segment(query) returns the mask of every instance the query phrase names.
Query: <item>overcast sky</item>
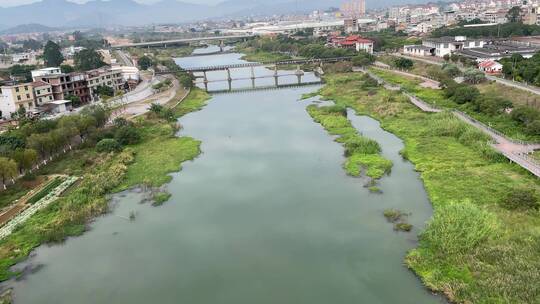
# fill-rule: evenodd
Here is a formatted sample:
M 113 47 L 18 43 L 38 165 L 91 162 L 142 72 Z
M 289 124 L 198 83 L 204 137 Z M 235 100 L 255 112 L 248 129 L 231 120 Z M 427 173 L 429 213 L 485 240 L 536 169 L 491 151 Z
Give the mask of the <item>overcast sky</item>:
M 41 1 L 39 0 L 0 0 L 0 7 L 16 6 L 17 5 L 26 4 Z M 183 0 L 182 2 L 200 3 L 209 4 L 213 4 L 218 3 L 223 1 L 221 0 Z M 160 0 L 134 0 L 141 3 L 151 3 L 159 1 Z M 90 1 L 88 0 L 67 0 L 70 1 L 74 2 L 78 2 L 80 3 Z

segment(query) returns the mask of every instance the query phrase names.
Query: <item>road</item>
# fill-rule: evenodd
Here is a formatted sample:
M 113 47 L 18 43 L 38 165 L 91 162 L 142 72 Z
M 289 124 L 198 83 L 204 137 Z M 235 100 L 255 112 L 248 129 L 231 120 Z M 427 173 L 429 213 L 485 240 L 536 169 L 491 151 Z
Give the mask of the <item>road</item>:
M 133 62 L 126 53 L 121 50 L 116 50 L 115 52 L 117 53 L 124 66 L 134 67 L 132 66 L 134 66 Z
M 134 47 L 139 47 L 164 46 L 182 43 L 198 42 L 202 42 L 218 40 L 237 39 L 249 38 L 254 37 L 251 35 L 233 35 L 229 36 L 218 36 L 206 37 L 190 38 L 170 40 L 134 43 L 122 45 L 110 46 L 114 49 Z

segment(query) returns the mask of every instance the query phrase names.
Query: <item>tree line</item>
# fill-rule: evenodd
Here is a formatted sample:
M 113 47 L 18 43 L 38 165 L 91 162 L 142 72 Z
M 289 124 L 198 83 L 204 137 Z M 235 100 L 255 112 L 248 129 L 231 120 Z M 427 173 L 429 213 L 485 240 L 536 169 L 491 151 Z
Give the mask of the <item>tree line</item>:
M 535 55 L 528 59 L 519 54 L 515 54 L 508 58 L 504 58 L 499 61 L 503 64 L 503 73 L 507 78 L 511 78 L 517 81 L 521 81 L 538 86 L 540 86 L 540 52 L 535 54 Z

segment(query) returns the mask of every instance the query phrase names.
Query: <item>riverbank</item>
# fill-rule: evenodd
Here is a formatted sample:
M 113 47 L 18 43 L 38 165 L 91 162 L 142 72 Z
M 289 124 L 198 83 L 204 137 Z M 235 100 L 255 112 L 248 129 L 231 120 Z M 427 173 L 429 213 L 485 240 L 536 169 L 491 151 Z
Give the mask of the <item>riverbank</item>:
M 142 184 L 152 187 L 158 187 L 170 181 L 169 173 L 179 171 L 183 162 L 194 159 L 200 154 L 200 142 L 190 137 L 177 137 L 177 124 L 145 115 L 136 119 L 135 126 L 140 132 L 142 138 L 138 144 L 126 147 L 121 153 L 98 153 L 95 148 L 90 148 L 74 151 L 42 168 L 37 174 L 65 174 L 82 176 L 82 182 L 50 206 L 32 217 L 22 226 L 18 228 L 8 237 L 0 242 L 0 280 L 6 280 L 17 274 L 10 271 L 10 267 L 26 258 L 35 247 L 45 243 L 61 242 L 68 237 L 82 234 L 86 229 L 86 224 L 95 217 L 108 211 L 108 195 Z M 190 95 L 173 109 L 176 117 L 201 109 L 208 99 L 208 95 L 195 88 Z
M 326 85 L 319 93 L 325 98 L 334 100 L 337 105 L 353 108 L 359 114 L 369 115 L 380 121 L 383 128 L 405 140 L 403 156 L 413 162 L 420 173 L 434 208 L 434 216 L 427 228 L 421 235 L 419 247 L 409 253 L 406 260 L 407 264 L 422 280 L 425 285 L 432 290 L 443 293 L 452 301 L 460 303 L 534 303 L 540 296 L 536 284 L 540 279 L 540 254 L 539 213 L 534 207 L 519 204 L 533 191 L 540 192 L 540 181 L 517 166 L 508 163 L 485 143 L 485 136 L 447 113 L 432 114 L 422 113 L 398 93 L 379 88 L 365 90 L 362 75 L 356 74 L 326 75 Z M 514 197 L 519 197 L 517 206 L 512 203 Z

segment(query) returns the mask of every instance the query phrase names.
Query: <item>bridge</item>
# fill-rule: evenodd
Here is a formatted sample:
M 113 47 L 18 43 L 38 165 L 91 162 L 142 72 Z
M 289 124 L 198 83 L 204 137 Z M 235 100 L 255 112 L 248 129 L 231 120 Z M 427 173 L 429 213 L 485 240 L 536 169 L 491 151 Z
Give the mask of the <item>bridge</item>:
M 238 88 L 227 90 L 228 89 L 222 90 L 214 90 L 208 91 L 208 93 L 215 94 L 219 94 L 240 93 L 244 93 L 256 91 L 275 90 L 287 88 L 291 88 L 307 86 L 313 86 L 320 85 L 324 83 L 321 79 L 318 81 L 314 81 L 298 83 L 283 84 L 275 86 L 276 85 L 270 86 L 255 86 L 242 88 Z
M 181 68 L 185 71 L 194 73 L 198 72 L 202 72 L 221 71 L 239 68 L 243 68 L 265 66 L 293 65 L 309 64 L 313 64 L 332 63 L 344 61 L 349 61 L 354 57 L 338 57 L 334 58 L 312 59 L 300 59 L 279 61 L 269 62 L 247 62 L 243 63 L 226 65 L 208 66 L 201 67 Z
M 230 35 L 226 36 L 219 36 L 205 37 L 189 38 L 169 40 L 157 41 L 145 42 L 125 44 L 119 45 L 111 46 L 112 49 L 118 49 L 134 47 L 166 47 L 172 45 L 184 44 L 188 44 L 193 42 L 197 42 L 220 41 L 222 45 L 224 40 L 237 39 L 243 39 L 252 38 L 252 35 Z

